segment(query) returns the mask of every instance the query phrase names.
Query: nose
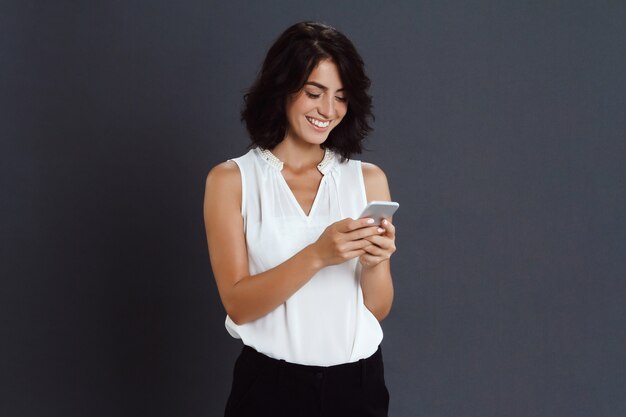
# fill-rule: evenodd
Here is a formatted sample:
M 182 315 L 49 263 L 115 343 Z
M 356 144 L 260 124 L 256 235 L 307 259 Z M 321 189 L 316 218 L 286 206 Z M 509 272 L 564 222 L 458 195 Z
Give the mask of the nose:
M 333 96 L 325 94 L 318 107 L 318 111 L 321 116 L 328 119 L 333 119 L 336 114 L 336 110 L 335 106 L 336 104 Z

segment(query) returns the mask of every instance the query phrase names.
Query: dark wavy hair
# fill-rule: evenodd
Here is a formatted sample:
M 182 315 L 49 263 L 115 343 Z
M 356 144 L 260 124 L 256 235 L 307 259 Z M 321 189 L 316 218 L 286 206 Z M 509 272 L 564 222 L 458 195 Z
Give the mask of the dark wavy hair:
M 367 93 L 371 83 L 364 70 L 364 63 L 351 41 L 343 34 L 331 26 L 314 22 L 300 22 L 286 29 L 269 49 L 257 79 L 244 96 L 244 104 L 241 114 L 241 119 L 245 124 L 252 142 L 248 147 L 258 146 L 267 149 L 272 149 L 284 139 L 288 126 L 286 111 L 286 101 L 289 96 L 301 90 L 313 69 L 323 60 L 328 59 L 332 60 L 338 69 L 348 102 L 347 112 L 339 124 L 331 132 L 321 148 L 328 148 L 340 154 L 343 161 L 355 153 L 361 153 L 363 148 L 362 142 L 371 130 L 370 121 L 374 119 L 372 111 L 372 97 Z

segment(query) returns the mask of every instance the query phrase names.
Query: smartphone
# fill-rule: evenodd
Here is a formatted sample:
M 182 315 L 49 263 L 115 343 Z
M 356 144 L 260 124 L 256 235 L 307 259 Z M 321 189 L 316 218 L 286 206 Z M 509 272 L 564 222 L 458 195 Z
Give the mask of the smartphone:
M 367 217 L 375 219 L 375 225 L 380 225 L 382 219 L 389 219 L 395 212 L 399 207 L 399 203 L 395 202 L 383 201 L 370 201 L 366 206 L 358 218 L 365 218 Z

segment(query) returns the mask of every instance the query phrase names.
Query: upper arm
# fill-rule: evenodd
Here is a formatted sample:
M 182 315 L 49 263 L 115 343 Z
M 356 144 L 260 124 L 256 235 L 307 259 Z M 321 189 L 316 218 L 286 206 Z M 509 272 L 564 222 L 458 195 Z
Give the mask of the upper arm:
M 208 173 L 205 186 L 203 213 L 211 265 L 222 302 L 228 313 L 230 309 L 228 294 L 237 282 L 249 274 L 248 261 L 243 219 L 241 212 L 242 191 L 241 174 L 236 163 L 231 161 L 226 161 L 216 166 Z

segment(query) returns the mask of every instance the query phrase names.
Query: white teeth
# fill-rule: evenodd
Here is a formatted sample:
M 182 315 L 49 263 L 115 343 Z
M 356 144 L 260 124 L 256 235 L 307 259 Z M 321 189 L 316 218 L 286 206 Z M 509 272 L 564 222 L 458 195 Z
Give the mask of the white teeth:
M 309 122 L 321 128 L 323 128 L 327 127 L 330 123 L 330 121 L 322 122 L 316 119 L 310 118 L 311 117 L 306 117 Z

